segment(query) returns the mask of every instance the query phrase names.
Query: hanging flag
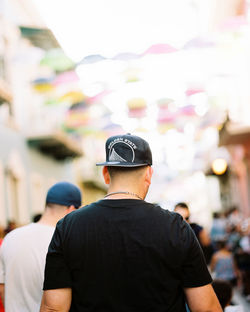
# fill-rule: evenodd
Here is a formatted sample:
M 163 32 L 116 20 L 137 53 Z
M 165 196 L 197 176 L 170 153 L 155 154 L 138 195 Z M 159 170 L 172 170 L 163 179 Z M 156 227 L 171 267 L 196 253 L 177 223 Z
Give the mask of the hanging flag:
M 198 88 L 199 87 L 195 88 L 190 88 L 185 91 L 186 96 L 188 97 L 198 93 L 201 93 L 205 91 L 203 88 Z
M 182 116 L 195 116 L 196 114 L 195 110 L 195 106 L 191 105 L 185 105 L 187 106 L 180 107 L 178 111 L 179 115 Z
M 56 76 L 53 81 L 53 85 L 57 86 L 58 85 L 68 83 L 75 83 L 79 81 L 79 78 L 75 71 L 66 71 Z
M 140 55 L 139 54 L 131 53 L 127 52 L 129 53 L 122 53 L 118 54 L 111 59 L 114 60 L 127 61 L 136 59 L 140 58 Z
M 73 91 L 71 91 L 66 93 L 59 98 L 59 101 L 64 102 L 75 103 L 80 102 L 86 99 L 86 97 L 81 91 L 77 90 Z
M 175 52 L 177 51 L 177 49 L 167 44 L 157 44 L 153 45 L 146 50 L 142 55 L 153 54 L 163 54 Z
M 32 81 L 33 88 L 38 92 L 43 93 L 50 92 L 55 89 L 54 88 L 53 83 L 52 85 L 53 78 L 47 78 L 41 77 L 43 78 L 34 79 L 36 80 Z
M 97 54 L 98 55 L 90 55 L 83 58 L 77 65 L 91 64 L 99 62 L 108 59 L 106 58 L 101 55 Z
M 130 99 L 127 103 L 128 108 L 129 112 L 129 114 L 128 112 L 129 117 L 134 118 L 141 118 L 146 116 L 146 112 L 147 106 L 145 99 L 141 98 L 132 98 L 134 99 Z
M 50 49 L 52 50 L 48 50 L 45 55 L 40 62 L 40 65 L 48 66 L 49 67 L 53 70 L 57 72 L 61 72 L 69 70 L 74 68 L 75 67 L 75 63 L 69 58 L 67 57 L 61 49 Z
M 102 100 L 104 97 L 113 92 L 110 90 L 105 90 L 101 92 L 92 97 L 89 97 L 86 99 L 87 103 L 95 103 Z
M 216 45 L 215 41 L 211 40 L 210 38 L 200 37 L 195 37 L 186 43 L 183 47 L 183 49 L 196 48 L 208 48 L 216 46 Z

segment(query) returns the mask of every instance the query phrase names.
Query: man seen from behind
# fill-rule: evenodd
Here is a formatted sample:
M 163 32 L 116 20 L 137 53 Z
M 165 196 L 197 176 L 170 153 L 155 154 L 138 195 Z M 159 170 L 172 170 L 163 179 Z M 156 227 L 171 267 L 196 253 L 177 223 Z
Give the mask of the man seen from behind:
M 40 312 L 53 311 L 90 312 L 182 312 L 186 311 L 185 302 L 187 302 L 191 311 L 202 312 L 222 312 L 219 303 L 211 285 L 212 280 L 207 268 L 200 246 L 192 230 L 182 217 L 176 213 L 165 210 L 144 200 L 149 188 L 153 171 L 151 150 L 147 142 L 138 136 L 127 134 L 110 137 L 106 143 L 106 162 L 102 163 L 105 183 L 109 185 L 107 195 L 102 199 L 71 213 L 58 222 L 57 226 L 48 250 L 45 273 L 44 292 Z
M 52 237 L 57 221 L 81 205 L 81 193 L 78 187 L 68 182 L 59 182 L 52 186 L 47 193 L 45 210 L 40 220 L 36 223 L 31 223 L 25 226 L 15 229 L 5 236 L 0 251 L 0 294 L 3 299 L 5 308 L 5 312 L 38 312 L 40 308 L 44 275 L 45 260 L 48 247 Z

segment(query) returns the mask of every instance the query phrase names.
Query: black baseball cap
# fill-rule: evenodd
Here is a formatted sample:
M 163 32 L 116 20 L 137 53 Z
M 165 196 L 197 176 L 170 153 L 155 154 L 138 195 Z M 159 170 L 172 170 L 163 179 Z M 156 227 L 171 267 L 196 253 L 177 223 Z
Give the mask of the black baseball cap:
M 129 134 L 113 136 L 107 139 L 105 149 L 106 147 L 106 162 L 95 164 L 98 166 L 104 166 L 127 167 L 138 167 L 148 165 L 152 166 L 152 154 L 149 145 L 145 140 L 140 137 Z
M 67 182 L 59 182 L 55 184 L 48 190 L 46 198 L 46 204 L 50 203 L 53 204 L 57 204 L 65 206 L 69 206 L 73 205 L 75 208 L 79 208 L 81 205 L 81 192 L 79 188 L 75 185 L 71 183 Z

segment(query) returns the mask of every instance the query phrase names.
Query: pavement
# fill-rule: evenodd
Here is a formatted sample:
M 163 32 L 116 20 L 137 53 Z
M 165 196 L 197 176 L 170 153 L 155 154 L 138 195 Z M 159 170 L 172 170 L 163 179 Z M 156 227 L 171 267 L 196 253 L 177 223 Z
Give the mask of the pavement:
M 245 297 L 241 295 L 240 291 L 238 289 L 234 289 L 234 293 L 232 302 L 236 305 L 240 305 L 244 308 L 244 312 L 250 312 L 250 301 L 247 301 Z

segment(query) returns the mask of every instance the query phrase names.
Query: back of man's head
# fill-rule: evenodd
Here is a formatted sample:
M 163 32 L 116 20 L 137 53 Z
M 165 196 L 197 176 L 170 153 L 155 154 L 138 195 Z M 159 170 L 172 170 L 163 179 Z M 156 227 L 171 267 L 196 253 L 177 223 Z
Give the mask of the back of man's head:
M 129 133 L 125 134 L 113 136 L 107 139 L 105 147 L 106 153 L 106 161 L 95 165 L 100 166 L 104 166 L 103 173 L 105 183 L 109 185 L 110 192 L 117 194 L 124 193 L 124 191 L 128 192 L 129 194 L 137 192 L 137 197 L 141 198 L 145 198 L 151 181 L 152 172 L 152 155 L 150 147 L 147 141 L 140 137 Z M 139 192 L 141 196 L 138 196 Z M 123 192 L 119 191 L 122 189 Z
M 48 190 L 46 198 L 46 206 L 60 205 L 63 206 L 74 206 L 77 210 L 81 205 L 81 192 L 79 188 L 75 185 L 71 183 L 67 182 L 59 182 L 55 184 Z
M 175 208 L 173 209 L 180 208 L 181 208 L 189 210 L 189 209 L 188 205 L 184 202 L 178 202 L 175 206 Z
M 184 202 L 180 202 L 176 204 L 174 208 L 174 211 L 181 215 L 185 221 L 189 222 L 190 214 L 189 208 L 187 204 Z

